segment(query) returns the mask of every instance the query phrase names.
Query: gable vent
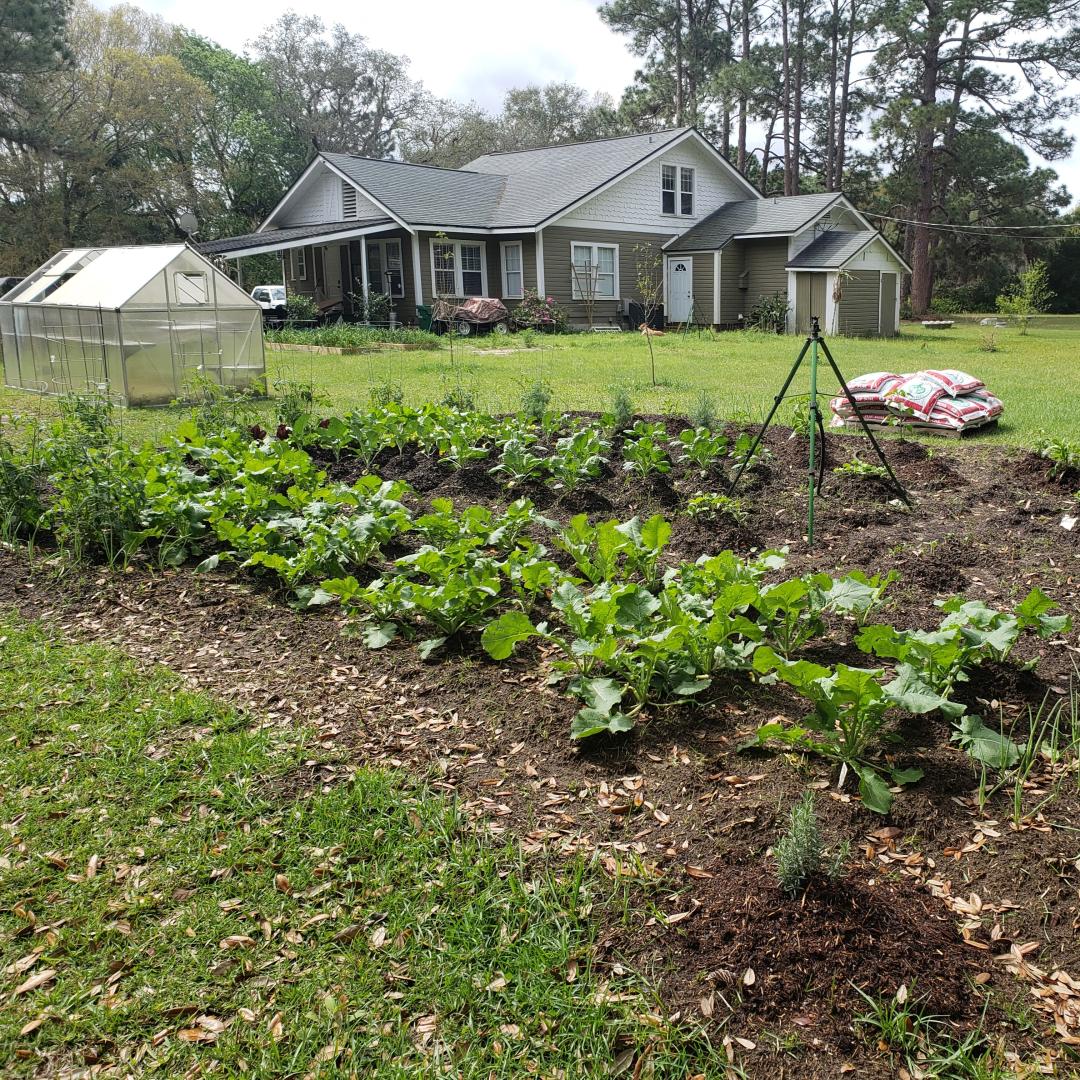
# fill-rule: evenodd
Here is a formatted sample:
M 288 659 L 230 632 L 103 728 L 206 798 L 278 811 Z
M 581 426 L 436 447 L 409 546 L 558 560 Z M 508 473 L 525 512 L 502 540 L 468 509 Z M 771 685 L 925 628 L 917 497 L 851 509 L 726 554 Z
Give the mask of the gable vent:
M 355 188 L 346 181 L 342 180 L 342 214 L 344 220 L 355 220 L 357 217 L 357 192 Z

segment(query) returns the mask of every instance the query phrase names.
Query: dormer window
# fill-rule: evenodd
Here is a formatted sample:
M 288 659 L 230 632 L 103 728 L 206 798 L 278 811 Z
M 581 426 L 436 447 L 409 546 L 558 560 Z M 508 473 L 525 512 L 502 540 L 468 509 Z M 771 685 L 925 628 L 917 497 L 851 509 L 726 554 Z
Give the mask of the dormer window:
M 662 213 L 667 215 L 694 216 L 694 202 L 695 184 L 694 169 L 690 167 L 662 164 L 661 169 L 661 193 Z

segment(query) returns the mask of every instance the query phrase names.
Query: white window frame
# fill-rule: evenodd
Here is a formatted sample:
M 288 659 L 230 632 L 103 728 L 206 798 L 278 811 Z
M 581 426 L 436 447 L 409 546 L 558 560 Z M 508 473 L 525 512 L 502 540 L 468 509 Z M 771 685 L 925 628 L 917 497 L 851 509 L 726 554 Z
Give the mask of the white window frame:
M 504 241 L 500 243 L 500 261 L 502 280 L 502 295 L 504 299 L 522 299 L 524 295 L 524 262 L 523 243 L 519 240 L 513 241 Z M 515 272 L 519 275 L 521 283 L 520 291 L 515 292 L 511 291 L 508 284 L 508 270 L 506 256 L 507 249 L 517 247 L 519 255 L 519 267 Z
M 302 247 L 297 247 L 290 250 L 290 260 L 291 278 L 295 281 L 306 281 L 308 269 L 307 267 L 306 248 Z
M 432 237 L 428 242 L 432 290 L 434 297 L 439 295 L 436 285 L 435 248 L 436 244 L 445 244 L 453 247 L 454 296 L 464 297 L 461 246 L 480 247 L 481 293 L 476 295 L 490 296 L 488 286 L 486 242 L 466 239 Z
M 405 297 L 404 243 L 400 238 L 391 237 L 382 239 L 366 238 L 360 238 L 367 248 L 375 245 L 379 250 L 379 280 L 377 284 L 369 278 L 369 289 L 383 293 L 386 282 L 385 276 L 388 268 L 387 251 L 387 244 L 394 244 L 398 246 L 399 273 L 400 289 L 389 294 L 392 298 L 400 299 Z
M 614 251 L 614 278 L 613 287 L 614 293 L 612 297 L 596 295 L 593 301 L 608 302 L 619 301 L 621 297 L 621 291 L 619 257 L 619 244 L 614 243 L 571 240 L 570 245 L 570 256 L 571 296 L 574 301 L 584 300 L 578 288 L 577 276 L 574 271 L 574 249 L 581 247 L 590 249 L 590 266 L 594 267 L 598 265 L 597 254 L 597 248 L 608 248 Z
M 696 173 L 694 167 L 680 166 L 678 172 L 678 180 L 679 186 L 677 194 L 678 200 L 678 216 L 689 217 L 695 216 L 696 202 Z M 688 212 L 683 209 L 683 197 L 686 193 L 690 195 L 690 208 Z M 683 184 L 688 175 L 691 184 L 689 192 L 684 191 Z
M 696 169 L 691 166 L 680 165 L 669 162 L 660 162 L 660 213 L 666 217 L 696 217 Z M 683 190 L 683 181 L 685 176 L 689 176 L 691 187 L 689 194 L 691 198 L 691 209 L 687 212 L 683 212 L 682 206 Z M 664 172 L 666 168 L 674 171 L 674 189 L 664 189 Z M 673 211 L 664 210 L 664 197 L 665 191 L 671 191 L 673 195 Z
M 668 163 L 660 162 L 660 211 L 663 216 L 678 216 L 679 202 L 679 185 L 680 179 L 678 166 Z M 671 169 L 674 173 L 674 189 L 664 188 L 665 169 Z M 673 211 L 664 210 L 664 193 L 670 189 L 673 197 Z

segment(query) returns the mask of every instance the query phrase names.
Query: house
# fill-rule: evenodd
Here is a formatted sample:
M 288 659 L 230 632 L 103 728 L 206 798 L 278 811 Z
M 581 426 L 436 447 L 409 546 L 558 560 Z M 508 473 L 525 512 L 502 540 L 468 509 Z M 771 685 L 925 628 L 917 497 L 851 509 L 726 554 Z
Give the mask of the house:
M 682 127 L 653 133 L 481 156 L 459 170 L 320 152 L 255 233 L 201 244 L 205 254 L 230 260 L 270 252 L 281 253 L 287 288 L 350 313 L 352 296 L 389 292 L 397 319 L 413 323 L 419 306 L 438 296 L 498 296 L 511 308 L 531 289 L 558 301 L 576 323 L 602 325 L 627 326 L 645 251 L 660 268 L 667 321 L 724 327 L 739 326 L 759 299 L 781 292 L 789 301 L 788 330 L 804 331 L 813 313 L 828 332 L 895 334 L 898 325 L 900 275 L 910 268 L 842 193 L 765 198 L 694 128 Z

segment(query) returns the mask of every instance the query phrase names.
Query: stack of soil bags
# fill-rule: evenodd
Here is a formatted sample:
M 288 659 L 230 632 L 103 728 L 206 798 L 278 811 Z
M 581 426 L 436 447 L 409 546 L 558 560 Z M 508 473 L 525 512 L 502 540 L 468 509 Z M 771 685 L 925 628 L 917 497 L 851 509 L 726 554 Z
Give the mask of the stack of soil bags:
M 859 426 L 858 415 L 873 426 L 899 423 L 906 427 L 957 435 L 995 422 L 1005 408 L 999 399 L 987 391 L 982 381 L 964 372 L 953 369 L 931 369 L 909 374 L 874 372 L 849 381 L 848 385 L 856 404 L 855 410 L 844 395 L 832 398 L 830 404 L 833 415 L 832 427 Z

